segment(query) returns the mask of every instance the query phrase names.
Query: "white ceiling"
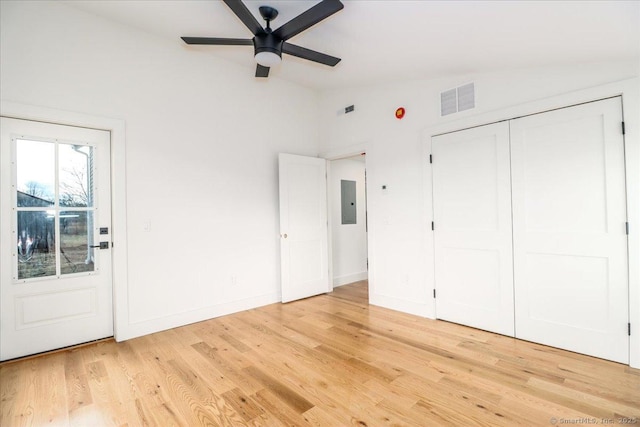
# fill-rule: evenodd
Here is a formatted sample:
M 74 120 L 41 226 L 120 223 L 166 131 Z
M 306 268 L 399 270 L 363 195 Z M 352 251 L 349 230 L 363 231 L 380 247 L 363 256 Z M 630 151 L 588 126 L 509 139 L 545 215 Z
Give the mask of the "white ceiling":
M 314 89 L 333 89 L 378 84 L 409 79 L 422 79 L 517 68 L 624 60 L 640 60 L 640 1 L 457 1 L 343 0 L 344 9 L 291 39 L 291 43 L 343 58 L 334 69 L 284 54 L 282 64 L 272 69 L 270 74 Z M 250 32 L 222 1 L 214 0 L 180 1 L 160 0 L 68 0 L 67 5 L 161 36 L 168 43 L 180 44 L 187 50 L 201 51 L 246 66 L 248 79 L 253 79 L 255 65 L 252 46 L 186 46 L 178 37 L 189 36 L 252 38 Z M 319 0 L 244 0 L 247 6 L 261 23 L 258 7 L 265 4 L 276 8 L 280 14 L 271 26 L 276 28 L 316 4 Z

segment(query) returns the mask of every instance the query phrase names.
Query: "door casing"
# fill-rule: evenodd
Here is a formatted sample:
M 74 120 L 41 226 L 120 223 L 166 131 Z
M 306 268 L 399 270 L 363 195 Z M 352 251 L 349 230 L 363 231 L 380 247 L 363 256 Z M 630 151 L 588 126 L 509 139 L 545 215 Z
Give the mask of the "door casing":
M 126 142 L 125 121 L 121 119 L 73 112 L 64 110 L 18 103 L 0 100 L 0 116 L 19 119 L 109 131 L 111 135 L 111 227 L 111 239 L 113 243 L 112 256 L 113 309 L 114 339 L 119 342 L 142 335 L 129 321 L 127 292 L 128 286 L 127 219 L 126 180 Z

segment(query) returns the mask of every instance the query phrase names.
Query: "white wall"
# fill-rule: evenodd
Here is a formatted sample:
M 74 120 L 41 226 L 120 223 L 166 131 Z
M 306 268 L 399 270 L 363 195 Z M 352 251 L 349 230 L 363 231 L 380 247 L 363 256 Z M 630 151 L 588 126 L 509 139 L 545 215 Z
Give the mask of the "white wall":
M 364 159 L 356 160 L 347 158 L 331 161 L 329 176 L 329 190 L 331 222 L 332 273 L 334 286 L 339 286 L 368 278 L 367 277 L 367 246 L 366 221 L 365 164 Z M 342 224 L 341 209 L 341 180 L 356 181 L 356 224 Z
M 629 219 L 632 225 L 630 240 L 630 297 L 632 328 L 640 329 L 640 226 L 633 227 L 634 222 L 640 224 L 640 137 L 629 128 L 640 129 L 640 115 L 637 82 L 620 86 L 606 84 L 640 76 L 638 61 L 617 63 L 588 64 L 572 67 L 552 67 L 541 69 L 505 71 L 484 74 L 457 76 L 438 80 L 403 82 L 383 87 L 366 87 L 322 93 L 320 103 L 320 118 L 325 125 L 321 130 L 322 152 L 327 158 L 366 149 L 367 163 L 369 228 L 369 290 L 371 303 L 432 318 L 436 315 L 433 299 L 433 234 L 431 230 L 432 209 L 430 168 L 428 164 L 428 143 L 431 135 L 464 127 L 514 117 L 509 114 L 522 114 L 565 106 L 576 102 L 624 93 L 625 115 L 628 130 L 626 138 Z M 477 105 L 475 109 L 441 118 L 439 114 L 439 92 L 475 81 Z M 632 366 L 640 366 L 640 340 L 632 336 Z M 401 121 L 395 118 L 394 111 L 401 106 L 406 107 L 406 116 Z M 345 115 L 336 114 L 340 109 L 355 104 L 355 112 Z M 586 90 L 593 87 L 603 87 L 603 90 Z
M 279 300 L 277 152 L 316 155 L 318 151 L 317 118 L 317 95 L 312 91 L 274 78 L 256 82 L 252 71 L 202 53 L 187 50 L 181 41 L 160 39 L 53 2 L 2 2 L 0 14 L 0 92 L 3 102 L 41 106 L 61 112 L 68 111 L 123 120 L 126 127 L 126 166 L 121 155 L 114 166 L 114 181 L 126 171 L 126 190 L 115 195 L 117 205 L 126 200 L 126 239 L 114 242 L 114 253 L 126 242 L 128 271 L 115 283 L 117 298 L 117 339 L 127 338 Z M 115 141 L 123 145 L 125 137 Z

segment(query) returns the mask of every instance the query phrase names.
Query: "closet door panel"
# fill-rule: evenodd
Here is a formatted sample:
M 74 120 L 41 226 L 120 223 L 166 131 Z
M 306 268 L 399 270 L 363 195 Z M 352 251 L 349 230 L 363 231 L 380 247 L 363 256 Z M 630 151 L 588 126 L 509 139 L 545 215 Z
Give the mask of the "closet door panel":
M 503 334 L 514 336 L 514 326 L 510 180 L 508 123 L 503 122 L 438 136 L 432 138 L 434 215 L 435 227 L 434 235 L 435 255 L 436 311 L 437 318 Z
M 516 337 L 628 364 L 628 296 L 626 214 L 624 162 L 624 145 L 621 129 L 621 98 L 613 98 L 517 119 L 510 122 L 512 163 Z

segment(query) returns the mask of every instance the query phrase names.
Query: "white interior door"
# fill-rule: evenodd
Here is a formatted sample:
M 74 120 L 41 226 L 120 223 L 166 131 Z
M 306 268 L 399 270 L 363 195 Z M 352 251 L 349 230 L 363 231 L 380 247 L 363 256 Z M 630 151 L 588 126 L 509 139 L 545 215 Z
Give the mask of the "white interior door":
M 110 132 L 6 118 L 1 120 L 0 171 L 0 231 L 2 238 L 0 248 L 0 288 L 1 302 L 0 359 L 5 360 L 107 337 L 113 336 L 110 231 Z M 94 248 L 105 241 L 107 248 Z
M 285 154 L 279 154 L 280 227 L 281 257 L 281 283 L 282 301 L 287 302 L 331 291 L 328 270 L 328 236 L 327 213 L 326 163 L 324 159 Z
M 516 317 L 516 337 L 624 363 L 629 361 L 627 251 L 624 158 L 624 144 L 621 129 L 621 101 L 620 97 L 522 118 L 511 121 Z
M 511 202 L 508 123 L 502 122 L 434 137 L 432 141 L 435 263 L 436 314 L 438 318 L 512 336 L 514 332 L 513 282 L 511 223 Z

